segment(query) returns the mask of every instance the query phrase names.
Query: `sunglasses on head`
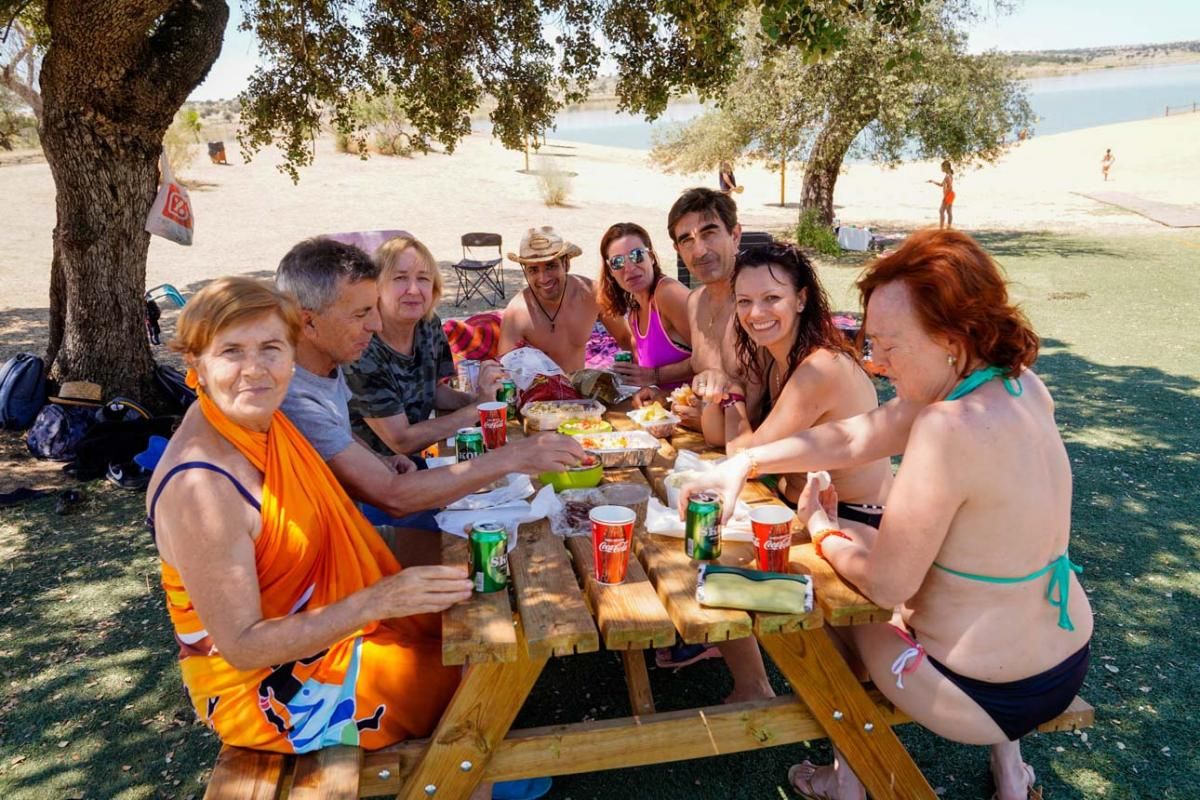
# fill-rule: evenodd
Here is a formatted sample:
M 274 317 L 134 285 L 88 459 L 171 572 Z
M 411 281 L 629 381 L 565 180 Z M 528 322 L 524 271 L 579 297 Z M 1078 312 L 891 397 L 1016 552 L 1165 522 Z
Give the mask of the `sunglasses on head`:
M 643 263 L 650 255 L 650 251 L 645 248 L 635 248 L 629 252 L 628 256 L 622 255 L 617 255 L 610 258 L 607 263 L 610 268 L 615 271 L 621 271 L 628 261 L 637 264 Z

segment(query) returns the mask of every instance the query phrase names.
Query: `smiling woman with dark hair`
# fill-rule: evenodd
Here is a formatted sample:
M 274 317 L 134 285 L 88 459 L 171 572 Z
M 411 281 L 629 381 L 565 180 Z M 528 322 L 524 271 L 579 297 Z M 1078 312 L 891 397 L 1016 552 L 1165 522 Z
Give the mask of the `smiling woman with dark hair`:
M 772 244 L 744 248 L 739 255 L 732 275 L 737 323 L 734 328 L 740 371 L 746 377 L 745 385 L 731 384 L 727 400 L 707 406 L 702 417 L 707 441 L 724 441 L 729 455 L 754 445 L 768 443 L 812 426 L 868 412 L 878 406 L 875 388 L 858 362 L 853 346 L 833 324 L 827 299 L 809 260 L 793 246 Z M 862 465 L 834 471 L 831 476 L 843 502 L 840 514 L 876 526 L 892 478 L 888 460 L 880 459 Z M 804 486 L 804 474 L 783 474 L 777 488 L 782 497 L 793 505 Z

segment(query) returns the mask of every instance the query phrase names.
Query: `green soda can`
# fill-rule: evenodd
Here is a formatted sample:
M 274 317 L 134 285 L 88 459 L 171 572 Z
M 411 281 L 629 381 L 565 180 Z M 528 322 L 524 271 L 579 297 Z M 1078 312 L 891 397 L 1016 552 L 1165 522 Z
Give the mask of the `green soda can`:
M 510 378 L 502 378 L 501 386 L 497 390 L 495 399 L 499 402 L 506 402 L 508 406 L 509 419 L 515 419 L 517 412 L 517 394 L 515 382 Z
M 614 363 L 632 363 L 633 358 L 631 352 L 627 351 L 618 351 L 613 358 Z
M 698 561 L 714 561 L 721 555 L 721 505 L 716 492 L 702 492 L 694 495 L 690 498 L 686 509 L 685 552 L 689 558 Z
M 509 535 L 503 525 L 497 522 L 482 521 L 474 524 L 469 536 L 470 577 L 474 584 L 474 591 L 478 593 L 488 593 L 504 590 L 508 583 L 507 540 Z
M 478 427 L 459 428 L 455 438 L 457 461 L 460 462 L 476 458 L 483 454 L 485 450 L 482 429 Z

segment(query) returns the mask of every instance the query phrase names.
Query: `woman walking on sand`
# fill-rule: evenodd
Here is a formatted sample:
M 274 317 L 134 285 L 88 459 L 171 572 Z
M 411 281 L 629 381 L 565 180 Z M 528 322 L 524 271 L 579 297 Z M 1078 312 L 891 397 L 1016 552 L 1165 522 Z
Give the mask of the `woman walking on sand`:
M 1109 172 L 1111 167 L 1115 161 L 1115 157 L 1112 153 L 1110 148 L 1108 148 L 1101 161 L 1102 172 L 1104 181 L 1108 181 Z
M 944 160 L 940 166 L 944 176 L 942 181 L 926 181 L 943 189 L 943 196 L 941 205 L 939 209 L 939 229 L 952 227 L 952 207 L 955 197 L 953 186 L 953 170 L 949 160 Z
M 731 163 L 728 161 L 721 161 L 719 169 L 719 179 L 720 191 L 724 194 L 728 195 L 732 193 L 742 193 L 742 187 L 738 185 L 734 175 Z

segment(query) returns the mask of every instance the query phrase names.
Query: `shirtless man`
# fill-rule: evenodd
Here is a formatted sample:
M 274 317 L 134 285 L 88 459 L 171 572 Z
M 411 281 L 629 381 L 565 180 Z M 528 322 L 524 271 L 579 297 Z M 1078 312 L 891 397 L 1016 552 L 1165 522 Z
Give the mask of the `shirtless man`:
M 583 252 L 579 247 L 567 241 L 550 226 L 529 229 L 521 241 L 519 254 L 509 253 L 508 258 L 522 265 L 528 287 L 510 301 L 503 314 L 498 352 L 502 354 L 515 349 L 521 341 L 544 352 L 568 375 L 584 366 L 586 345 L 600 313 L 593 281 L 585 277 L 569 274 L 570 260 Z M 621 320 L 614 321 L 604 318 L 604 322 L 619 342 L 628 340 L 629 332 L 620 330 Z
M 737 220 L 736 204 L 728 195 L 706 188 L 694 188 L 681 195 L 668 214 L 668 227 L 674 246 L 695 282 L 701 285 L 689 295 L 687 310 L 692 339 L 693 390 L 703 403 L 718 402 L 725 398 L 725 389 L 730 377 L 738 374 L 738 361 L 735 350 L 733 293 L 730 281 L 740 241 L 741 227 Z M 700 408 L 676 404 L 674 410 L 691 428 L 700 429 Z

